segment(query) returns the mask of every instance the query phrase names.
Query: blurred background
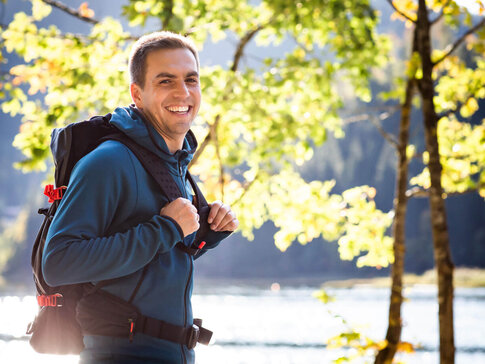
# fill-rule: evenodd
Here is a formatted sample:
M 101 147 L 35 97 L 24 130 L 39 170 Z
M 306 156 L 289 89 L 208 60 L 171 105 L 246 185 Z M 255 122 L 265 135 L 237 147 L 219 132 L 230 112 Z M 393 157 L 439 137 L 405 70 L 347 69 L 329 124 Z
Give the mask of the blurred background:
M 197 350 L 199 363 L 329 363 L 342 357 L 357 362 L 373 362 L 376 346 L 361 344 L 367 338 L 376 343 L 385 337 L 389 299 L 389 281 L 374 280 L 390 276 L 389 259 L 380 257 L 369 264 L 357 264 L 365 249 L 346 255 L 338 236 L 332 238 L 319 231 L 300 239 L 300 232 L 281 240 L 281 222 L 254 202 L 255 220 L 227 239 L 217 249 L 197 260 L 193 309 L 215 332 L 215 344 Z M 374 193 L 367 191 L 363 199 L 391 218 L 395 193 L 397 157 L 395 148 L 382 134 L 397 136 L 399 129 L 399 96 L 379 97 L 380 92 L 392 93 L 395 78 L 401 77 L 410 51 L 411 27 L 398 17 L 388 2 L 375 0 L 369 4 L 377 11 L 375 34 L 387 37 L 387 42 L 374 41 L 386 60 L 375 60 L 371 70 L 357 72 L 356 65 L 349 66 L 348 79 L 356 72 L 366 79 L 365 84 L 354 84 L 336 71 L 332 79 L 333 89 L 321 92 L 340 95 L 337 101 L 326 95 L 327 115 L 320 128 L 328 131 L 320 139 L 293 135 L 275 143 L 296 147 L 288 153 L 289 167 L 278 159 L 286 154 L 278 150 L 267 167 L 245 158 L 245 149 L 241 145 L 239 156 L 228 147 L 222 151 L 226 171 L 217 177 L 218 164 L 209 166 L 212 174 L 199 173 L 206 165 L 194 166 L 211 198 L 222 198 L 210 189 L 225 175 L 238 183 L 238 188 L 222 190 L 222 195 L 235 202 L 246 182 L 259 181 L 262 201 L 273 196 L 261 192 L 279 170 L 297 172 L 304 182 L 334 180 L 332 194 L 340 194 L 356 186 L 372 186 Z M 15 136 L 33 119 L 20 108 L 15 116 L 11 104 L 0 111 L 0 206 L 0 358 L 2 362 L 24 361 L 77 362 L 75 357 L 53 357 L 34 354 L 23 331 L 36 312 L 30 260 L 31 248 L 42 220 L 36 209 L 47 205 L 42 186 L 53 170 L 49 156 L 43 171 L 30 162 L 13 166 L 27 158 L 22 140 L 11 146 Z M 455 319 L 457 363 L 476 363 L 485 361 L 484 327 L 485 277 L 485 203 L 477 188 L 468 193 L 450 193 L 446 200 L 450 249 L 460 282 L 455 284 Z M 426 197 L 409 198 L 406 219 L 405 273 L 420 276 L 405 290 L 403 341 L 412 343 L 411 349 L 399 351 L 398 360 L 411 363 L 438 363 L 437 309 L 429 202 Z M 207 104 L 215 108 L 214 100 L 224 100 L 236 111 L 241 104 L 243 111 L 233 117 L 242 119 L 247 102 L 224 99 L 224 91 L 213 95 L 209 89 L 221 81 L 227 92 L 228 81 L 216 77 L 234 66 L 233 55 L 241 44 L 239 35 L 252 28 L 250 19 L 242 20 L 231 12 L 237 1 L 231 1 L 217 11 L 227 12 L 226 19 L 249 23 L 237 29 L 218 27 L 220 40 L 212 30 L 205 38 L 196 29 L 194 36 L 200 47 L 201 67 L 208 69 L 202 79 L 213 80 L 207 88 Z M 63 4 L 88 18 L 101 20 L 111 16 L 135 37 L 160 28 L 160 18 L 150 16 L 156 2 L 115 0 L 85 3 L 73 0 L 63 0 Z M 285 55 L 294 52 L 303 39 L 275 32 L 259 42 L 252 40 L 246 44 L 240 68 L 264 75 L 283 66 L 277 62 L 289 62 Z M 470 6 L 468 18 L 458 14 L 455 29 L 439 22 L 433 34 L 433 45 L 443 49 L 469 27 L 483 19 L 481 2 L 456 2 Z M 38 16 L 38 28 L 53 24 L 62 32 L 88 37 L 94 25 L 55 7 L 47 17 Z M 4 32 L 1 73 L 6 83 L 13 67 L 30 62 L 25 60 L 27 49 L 13 51 Z M 0 22 L 3 33 L 19 12 L 33 14 L 31 1 L 0 1 Z M 420 104 L 418 100 L 411 115 L 410 142 L 418 152 L 425 149 Z M 473 126 L 481 126 L 485 117 L 483 100 L 476 96 L 477 107 L 470 113 L 462 112 L 457 118 Z M 73 114 L 80 117 L 62 122 L 73 122 L 110 110 L 98 109 L 94 103 Z M 472 68 L 476 68 L 475 56 L 483 57 L 479 50 L 472 57 L 462 47 L 456 55 Z M 28 84 L 19 80 L 21 89 L 41 105 L 46 105 L 42 93 L 28 92 Z M 332 52 L 323 51 L 315 57 L 323 63 L 339 59 L 338 49 Z M 409 176 L 417 176 L 426 164 L 418 158 L 409 164 Z M 200 145 L 211 124 L 201 121 L 195 126 Z M 250 221 L 252 197 L 247 192 L 248 202 L 241 207 L 242 220 Z M 309 44 L 318 43 L 301 59 L 325 49 L 325 40 L 310 39 Z M 331 6 L 323 1 L 302 1 L 304 8 Z M 339 336 L 343 332 L 357 334 L 359 346 Z M 267 172 L 267 179 L 247 176 L 254 169 Z M 275 8 L 299 8 L 297 4 L 275 1 Z M 202 119 L 210 120 L 217 111 L 202 109 Z M 256 144 L 270 143 L 267 135 L 252 137 Z M 298 204 L 297 197 L 290 194 L 291 201 L 280 213 Z M 220 131 L 221 138 L 231 143 L 229 135 L 237 139 L 226 129 Z M 390 224 L 383 224 L 381 236 L 391 236 Z M 2 93 L 5 102 L 16 97 L 8 90 Z M 293 217 L 307 213 L 301 205 Z M 253 115 L 263 124 L 265 113 Z M 258 125 L 243 132 L 257 134 Z M 218 152 L 207 148 L 209 160 Z M 292 109 L 285 117 L 298 119 Z M 388 251 L 390 246 L 376 247 L 376 251 Z M 342 73 L 350 60 L 341 61 Z M 316 129 L 300 127 L 311 135 Z M 482 172 L 484 159 L 479 159 L 478 168 Z M 305 33 L 304 20 L 297 33 Z M 242 85 L 246 79 L 242 76 L 235 82 Z M 322 299 L 322 292 L 336 300 Z M 126 94 L 115 100 L 126 102 Z M 286 125 L 274 123 L 273 130 Z M 484 147 L 484 135 L 477 145 Z M 59 126 L 57 120 L 46 127 Z M 261 64 L 268 65 L 268 71 L 261 68 Z M 299 162 L 298 153 L 306 155 Z M 214 1 L 206 6 L 218 7 Z M 353 4 L 354 10 L 364 2 Z M 14 76 L 23 77 L 18 69 Z M 137 13 L 146 17 L 137 20 Z M 26 172 L 30 165 L 35 170 Z

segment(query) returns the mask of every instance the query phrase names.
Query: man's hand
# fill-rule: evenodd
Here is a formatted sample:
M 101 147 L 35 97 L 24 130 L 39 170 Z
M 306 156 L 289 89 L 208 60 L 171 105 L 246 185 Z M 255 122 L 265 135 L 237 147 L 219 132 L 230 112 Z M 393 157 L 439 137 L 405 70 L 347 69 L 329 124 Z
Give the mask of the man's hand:
M 198 230 L 199 228 L 199 216 L 195 207 L 189 200 L 182 198 L 177 198 L 177 199 L 164 206 L 160 211 L 160 215 L 164 215 L 169 217 L 173 219 L 178 223 L 181 228 L 183 232 L 185 237 Z
M 210 224 L 210 228 L 214 231 L 233 231 L 237 229 L 239 225 L 239 222 L 234 213 L 231 209 L 229 205 L 224 204 L 220 201 L 216 201 L 211 204 L 209 204 L 211 208 L 208 217 L 208 223 Z

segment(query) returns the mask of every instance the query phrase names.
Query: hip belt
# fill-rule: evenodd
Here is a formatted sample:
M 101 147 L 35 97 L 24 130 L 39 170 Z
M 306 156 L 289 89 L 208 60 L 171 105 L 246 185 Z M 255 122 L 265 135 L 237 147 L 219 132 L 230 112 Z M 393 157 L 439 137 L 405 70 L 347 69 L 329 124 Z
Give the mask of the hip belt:
M 197 343 L 208 345 L 212 336 L 212 331 L 202 327 L 202 319 L 194 319 L 192 325 L 187 327 L 175 325 L 168 322 L 141 314 L 137 308 L 132 304 L 114 295 L 102 290 L 96 290 L 96 291 L 83 297 L 78 303 L 76 311 L 76 318 L 80 325 L 84 335 L 99 335 L 106 336 L 127 337 L 132 341 L 135 334 L 143 334 L 165 340 L 184 345 L 189 349 L 193 349 Z

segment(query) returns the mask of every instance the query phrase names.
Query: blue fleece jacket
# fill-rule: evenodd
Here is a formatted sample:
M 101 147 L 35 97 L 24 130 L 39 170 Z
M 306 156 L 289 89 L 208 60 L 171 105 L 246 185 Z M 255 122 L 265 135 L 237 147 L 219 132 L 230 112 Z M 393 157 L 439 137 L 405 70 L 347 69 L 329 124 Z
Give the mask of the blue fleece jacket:
M 181 241 L 190 246 L 196 233 L 183 238 L 180 227 L 172 220 L 159 214 L 161 208 L 168 202 L 161 192 L 159 187 L 128 148 L 117 141 L 106 141 L 79 161 L 73 169 L 69 184 L 50 227 L 45 248 L 42 267 L 46 282 L 52 286 L 99 281 L 123 277 L 102 288 L 127 301 L 138 281 L 143 267 L 149 265 L 146 275 L 133 303 L 143 314 L 181 326 L 191 326 L 193 321 L 190 298 L 192 293 L 193 257 L 173 247 Z M 98 336 L 84 336 L 85 349 L 81 354 L 81 361 L 87 363 L 131 357 L 130 362 L 194 363 L 194 353 L 185 346 L 137 333 L 132 343 L 126 338 Z M 115 109 L 110 122 L 138 143 L 148 148 L 162 159 L 187 199 L 192 199 L 192 189 L 185 177 L 188 164 L 191 160 L 197 144 L 191 133 L 185 137 L 183 149 L 171 154 L 164 140 L 134 107 Z M 210 231 L 204 240 L 208 243 L 204 249 L 213 248 L 230 233 L 217 233 Z

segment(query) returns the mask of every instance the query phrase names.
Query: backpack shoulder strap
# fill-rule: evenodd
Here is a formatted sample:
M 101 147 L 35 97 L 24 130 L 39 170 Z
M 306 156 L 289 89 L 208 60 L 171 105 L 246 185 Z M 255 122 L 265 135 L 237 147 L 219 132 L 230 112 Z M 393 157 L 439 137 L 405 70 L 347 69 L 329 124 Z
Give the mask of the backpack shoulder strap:
M 159 157 L 147 149 L 141 146 L 130 138 L 120 132 L 119 134 L 109 136 L 106 139 L 119 141 L 128 147 L 132 151 L 148 173 L 154 178 L 162 191 L 170 202 L 182 196 L 182 194 L 178 186 L 166 168 L 162 164 Z
M 153 177 L 169 201 L 172 201 L 182 196 L 180 189 L 166 168 L 160 162 L 160 158 L 152 152 L 137 143 L 125 135 L 121 133 L 114 135 L 110 135 L 104 139 L 115 140 L 120 142 L 127 146 L 135 155 L 148 173 Z M 205 198 L 190 173 L 187 170 L 187 177 L 195 193 L 195 203 L 199 216 L 199 222 L 200 226 L 197 232 L 192 246 L 187 246 L 181 242 L 177 243 L 176 247 L 186 253 L 194 256 L 199 253 L 203 239 L 210 228 L 207 220 L 210 208 Z
M 196 234 L 194 241 L 194 246 L 199 247 L 201 242 L 203 242 L 206 235 L 210 230 L 210 227 L 208 223 L 208 216 L 210 211 L 210 207 L 207 202 L 204 196 L 200 190 L 197 184 L 190 173 L 188 171 L 187 176 L 189 181 L 194 191 L 195 195 L 195 201 L 199 216 L 200 217 L 199 222 L 200 226 Z

